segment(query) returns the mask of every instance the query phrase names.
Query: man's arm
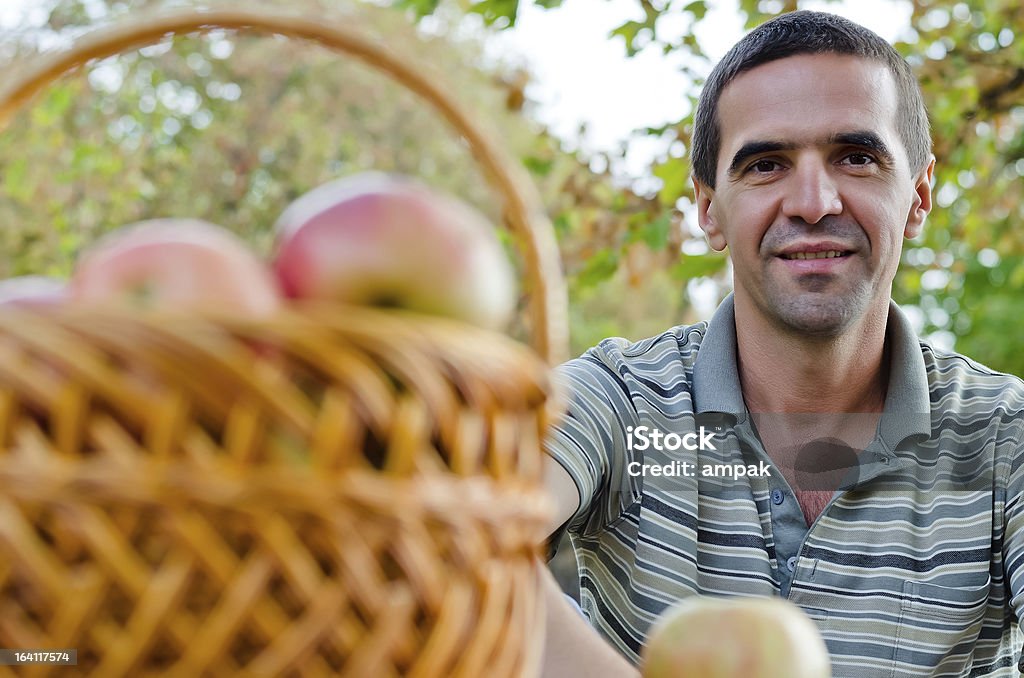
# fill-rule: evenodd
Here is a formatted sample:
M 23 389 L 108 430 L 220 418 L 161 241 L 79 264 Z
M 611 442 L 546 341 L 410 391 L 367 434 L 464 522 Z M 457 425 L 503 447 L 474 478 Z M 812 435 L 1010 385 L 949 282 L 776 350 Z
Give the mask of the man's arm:
M 632 678 L 640 676 L 637 670 L 624 658 L 600 637 L 597 633 L 571 605 L 546 567 L 542 567 L 547 611 L 546 622 L 546 641 L 543 656 L 541 674 L 543 678 Z M 545 461 L 545 486 L 555 500 L 556 510 L 548 531 L 552 533 L 565 523 L 577 510 L 580 500 L 576 486 L 568 472 L 554 459 L 547 457 Z

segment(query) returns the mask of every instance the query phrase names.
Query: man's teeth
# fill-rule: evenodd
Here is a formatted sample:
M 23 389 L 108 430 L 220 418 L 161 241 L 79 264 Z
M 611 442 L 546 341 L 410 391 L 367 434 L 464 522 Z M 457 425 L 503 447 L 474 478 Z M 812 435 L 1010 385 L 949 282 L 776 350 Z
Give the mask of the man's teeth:
M 789 259 L 797 259 L 801 260 L 806 259 L 817 259 L 834 258 L 844 256 L 844 253 L 840 251 L 831 250 L 810 253 L 812 252 L 800 252 L 784 255 L 784 258 Z

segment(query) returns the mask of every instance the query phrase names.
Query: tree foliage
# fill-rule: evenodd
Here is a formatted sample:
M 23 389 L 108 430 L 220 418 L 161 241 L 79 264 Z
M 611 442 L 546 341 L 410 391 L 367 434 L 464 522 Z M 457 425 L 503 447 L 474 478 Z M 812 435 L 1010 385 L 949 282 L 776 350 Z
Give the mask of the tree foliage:
M 165 216 L 193 216 L 224 225 L 267 252 L 271 244 L 270 226 L 289 200 L 321 182 L 355 172 L 373 170 L 413 174 L 476 205 L 497 223 L 501 221 L 500 203 L 457 135 L 420 100 L 376 71 L 323 49 L 293 40 L 217 32 L 179 38 L 95 63 L 47 88 L 0 136 L 0 222 L 0 277 L 32 273 L 67 276 L 78 253 L 107 231 L 140 219 Z M 325 0 L 265 0 L 260 4 L 322 14 L 326 20 L 357 21 L 367 32 L 417 55 L 423 65 L 451 87 L 457 99 L 490 125 L 533 175 L 564 245 L 564 264 L 574 279 L 577 296 L 620 267 L 617 243 L 612 271 L 602 271 L 591 263 L 626 231 L 631 239 L 666 251 L 673 232 L 668 214 L 653 200 L 614 186 L 610 174 L 590 171 L 589 161 L 561 149 L 559 142 L 528 118 L 524 93 L 526 74 L 498 63 L 487 64 L 479 39 L 449 36 L 449 23 L 458 21 L 458 9 L 447 19 L 433 2 L 419 7 L 438 12 L 434 28 L 416 27 L 402 13 L 357 3 L 344 6 Z M 177 3 L 167 0 L 49 0 L 46 25 L 24 28 L 0 46 L 16 67 L 45 47 L 129 13 Z M 577 351 L 594 339 L 603 327 L 578 336 Z
M 265 251 L 270 245 L 269 225 L 292 197 L 330 178 L 368 169 L 411 173 L 463 197 L 500 222 L 498 203 L 455 134 L 419 101 L 378 74 L 319 48 L 279 38 L 215 34 L 186 37 L 100 62 L 48 89 L 0 137 L 0 277 L 31 272 L 66 274 L 78 252 L 105 231 L 136 219 L 173 215 L 196 216 L 229 226 Z M 649 196 L 619 185 L 608 172 L 614 153 L 590 158 L 568 150 L 534 121 L 525 90 L 530 75 L 484 58 L 484 43 L 460 30 L 468 14 L 495 31 L 515 24 L 520 3 L 515 0 L 376 0 L 403 11 L 323 0 L 265 0 L 260 3 L 319 12 L 328 20 L 357 21 L 383 40 L 412 49 L 453 88 L 459 99 L 495 128 L 533 176 L 556 228 L 570 284 L 574 351 L 612 334 L 639 337 L 694 319 L 689 292 L 698 284 L 712 286 L 721 297 L 729 287 L 727 259 L 710 251 L 687 216 L 691 196 L 689 156 L 692 115 L 645 133 L 671 143 L 669 153 L 650 168 L 661 187 Z M 999 369 L 1024 374 L 1019 320 L 1024 314 L 1024 11 L 1016 0 L 913 0 L 912 29 L 898 45 L 919 74 L 931 116 L 937 165 L 934 209 L 924 236 L 908 244 L 893 291 L 898 301 L 918 309 L 925 334 L 943 333 L 958 349 Z M 700 0 L 638 0 L 635 16 L 610 32 L 629 55 L 652 49 L 684 55 L 692 105 L 709 65 L 698 36 L 711 3 Z M 148 5 L 179 3 L 174 0 L 42 0 L 49 12 L 45 26 L 22 28 L 0 44 L 0 58 L 30 59 L 41 41 L 48 44 Z M 803 4 L 789 0 L 740 0 L 748 27 Z M 664 19 L 684 14 L 692 27 L 681 36 L 666 34 Z M 558 7 L 562 0 L 532 0 L 541 7 Z
M 912 64 L 920 80 L 930 114 L 937 166 L 934 187 L 936 205 L 923 236 L 905 246 L 904 260 L 894 285 L 894 297 L 918 315 L 924 332 L 998 369 L 1024 375 L 1024 356 L 1020 318 L 1024 317 L 1024 92 L 1024 6 L 1015 0 L 912 0 L 911 28 L 896 46 Z M 685 71 L 692 81 L 690 113 L 673 124 L 646 132 L 680 142 L 651 170 L 663 183 L 657 198 L 668 211 L 692 201 L 688 155 L 696 98 L 704 69 L 693 64 L 708 63 L 698 36 L 711 2 L 700 0 L 637 0 L 637 16 L 611 31 L 610 38 L 622 41 L 627 55 L 650 49 L 687 54 Z M 694 256 L 669 256 L 644 270 L 652 278 L 670 270 L 680 281 L 714 274 L 725 289 L 728 284 L 722 261 L 710 253 Z M 628 236 L 618 238 L 620 249 L 600 250 L 582 282 L 620 275 L 627 259 L 620 250 L 631 242 Z M 781 12 L 803 8 L 797 0 L 740 0 L 748 29 Z M 690 19 L 690 29 L 680 37 L 661 31 L 663 18 L 683 14 Z M 685 241 L 696 229 L 672 213 L 673 223 L 681 223 Z M 517 16 L 511 11 L 503 22 L 493 21 L 495 25 L 513 25 Z M 701 252 L 700 238 L 691 238 L 689 251 Z M 546 0 L 535 4 L 551 7 L 562 3 Z M 480 3 L 464 0 L 472 12 Z M 413 3 L 395 0 L 398 4 L 413 7 Z M 636 328 L 622 327 L 626 334 Z

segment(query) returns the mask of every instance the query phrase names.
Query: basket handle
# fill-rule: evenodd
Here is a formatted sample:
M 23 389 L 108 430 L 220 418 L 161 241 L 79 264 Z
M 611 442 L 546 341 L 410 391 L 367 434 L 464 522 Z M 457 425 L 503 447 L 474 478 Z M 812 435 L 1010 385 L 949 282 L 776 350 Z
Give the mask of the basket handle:
M 512 161 L 495 140 L 495 135 L 469 116 L 446 89 L 435 81 L 437 77 L 413 66 L 413 60 L 375 42 L 353 29 L 323 20 L 270 9 L 242 7 L 214 9 L 184 8 L 141 15 L 93 30 L 77 39 L 70 47 L 39 56 L 0 85 L 0 132 L 15 114 L 34 95 L 66 73 L 94 59 L 100 59 L 159 41 L 169 35 L 225 29 L 236 29 L 309 40 L 351 56 L 384 73 L 431 104 L 466 141 L 492 187 L 506 198 L 507 220 L 521 245 L 530 285 L 531 343 L 536 351 L 552 365 L 568 358 L 567 292 L 560 264 L 554 231 L 542 207 L 538 193 L 522 167 Z

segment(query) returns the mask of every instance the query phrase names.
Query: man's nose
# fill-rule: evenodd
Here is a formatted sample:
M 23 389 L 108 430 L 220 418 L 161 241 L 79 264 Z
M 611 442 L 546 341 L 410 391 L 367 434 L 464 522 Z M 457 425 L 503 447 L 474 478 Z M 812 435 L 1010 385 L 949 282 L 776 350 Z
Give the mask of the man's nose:
M 810 224 L 816 223 L 827 215 L 837 215 L 842 212 L 843 206 L 837 187 L 827 168 L 818 163 L 806 162 L 791 175 L 787 193 L 784 198 L 782 208 L 785 216 L 792 218 L 800 218 Z

